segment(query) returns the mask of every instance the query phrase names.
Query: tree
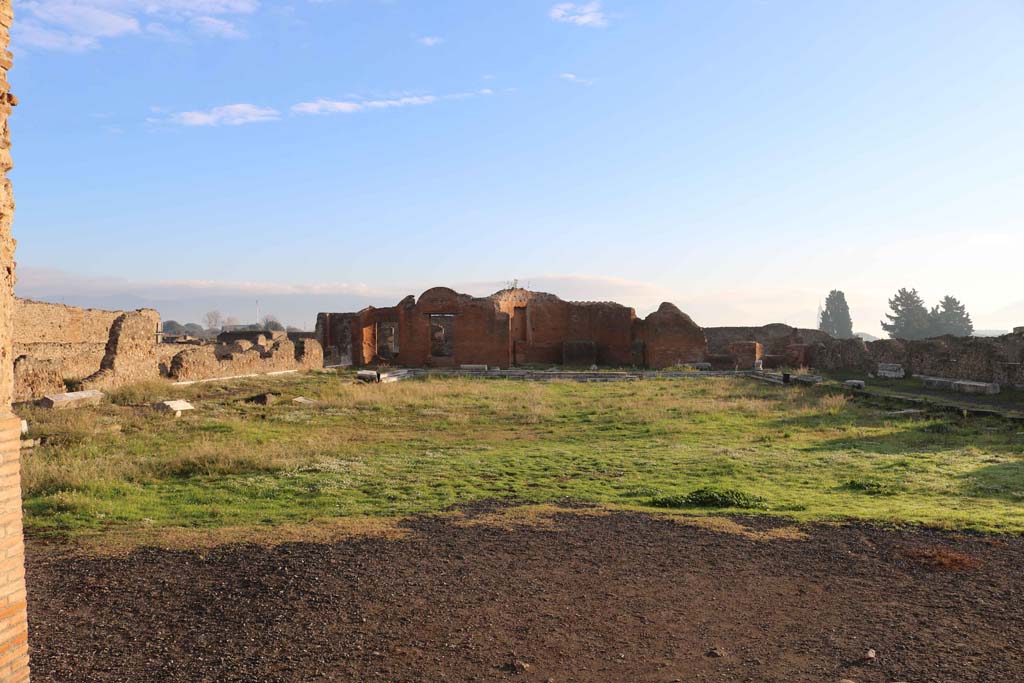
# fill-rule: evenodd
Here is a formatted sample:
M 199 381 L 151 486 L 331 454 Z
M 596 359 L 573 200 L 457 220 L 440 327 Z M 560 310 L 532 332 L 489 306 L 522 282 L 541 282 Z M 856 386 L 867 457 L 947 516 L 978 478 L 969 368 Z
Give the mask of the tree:
M 239 319 L 234 316 L 229 316 L 224 319 L 223 323 L 222 328 L 227 327 L 233 327 L 239 325 Z
M 169 320 L 162 323 L 162 332 L 167 335 L 174 336 L 180 336 L 186 333 L 183 325 L 173 320 Z
M 285 327 L 278 321 L 275 315 L 271 314 L 267 314 L 261 318 L 261 323 L 264 330 L 269 331 L 284 331 Z
M 881 326 L 891 338 L 908 339 L 923 339 L 928 337 L 931 331 L 931 322 L 928 310 L 916 289 L 908 290 L 902 287 L 888 303 L 893 314 L 886 313 L 889 322 L 882 321 Z
M 210 310 L 204 316 L 204 321 L 207 328 L 212 330 L 221 328 L 223 324 L 223 317 L 220 311 L 216 310 Z
M 948 295 L 941 300 L 940 304 L 931 309 L 929 315 L 931 326 L 931 336 L 951 335 L 956 336 L 971 336 L 974 331 L 973 323 L 964 305 L 952 296 Z
M 191 336 L 196 337 L 202 337 L 205 332 L 204 328 L 200 324 L 196 323 L 188 323 L 184 325 L 184 329 L 185 333 Z
M 848 305 L 843 292 L 838 290 L 832 290 L 826 298 L 824 310 L 819 313 L 819 329 L 837 339 L 845 339 L 852 338 L 853 334 L 852 321 Z

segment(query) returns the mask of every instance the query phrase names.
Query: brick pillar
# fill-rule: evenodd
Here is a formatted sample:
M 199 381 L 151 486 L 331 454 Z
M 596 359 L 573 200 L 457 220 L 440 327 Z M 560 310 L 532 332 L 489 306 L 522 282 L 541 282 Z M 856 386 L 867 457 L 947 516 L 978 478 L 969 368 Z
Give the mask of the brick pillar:
M 8 123 L 8 116 L 16 102 L 5 76 L 12 63 L 12 54 L 7 50 L 12 19 L 12 0 L 0 0 L 0 683 L 25 683 L 29 680 L 23 534 L 20 477 L 20 420 L 11 413 L 13 384 L 12 329 L 13 318 L 14 254 L 15 243 L 10 235 L 14 209 L 13 193 L 7 175 L 12 167 Z
M 20 481 L 20 419 L 10 416 L 0 419 L 0 683 L 20 683 L 28 681 L 28 657 L 24 560 L 24 550 L 22 532 L 22 511 Z

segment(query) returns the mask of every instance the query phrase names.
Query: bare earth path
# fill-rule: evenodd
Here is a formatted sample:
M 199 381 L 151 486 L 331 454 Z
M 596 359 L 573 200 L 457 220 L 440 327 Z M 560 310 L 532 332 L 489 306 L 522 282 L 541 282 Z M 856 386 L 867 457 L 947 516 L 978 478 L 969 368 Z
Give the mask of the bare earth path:
M 426 518 L 410 522 L 411 533 L 401 540 L 365 539 L 274 547 L 228 546 L 201 552 L 143 550 L 118 558 L 63 558 L 39 543 L 28 546 L 33 682 L 361 682 L 466 681 L 643 682 L 698 681 L 910 683 L 1024 681 L 1024 539 L 968 536 L 929 531 L 891 531 L 868 526 L 805 527 L 806 540 L 765 540 L 754 533 L 782 523 L 778 520 L 746 520 L 747 534 L 726 533 L 639 514 L 615 513 L 603 516 L 559 514 L 549 526 L 465 525 L 466 519 Z M 874 665 L 861 661 L 869 647 L 878 652 Z

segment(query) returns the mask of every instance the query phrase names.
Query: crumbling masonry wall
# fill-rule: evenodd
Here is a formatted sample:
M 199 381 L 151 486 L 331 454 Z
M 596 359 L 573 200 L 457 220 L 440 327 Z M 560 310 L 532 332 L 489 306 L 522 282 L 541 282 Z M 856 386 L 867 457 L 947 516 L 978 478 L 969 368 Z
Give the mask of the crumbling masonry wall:
M 808 345 L 834 341 L 827 333 L 815 329 L 796 328 L 780 323 L 775 323 L 757 327 L 713 327 L 703 328 L 708 342 L 709 361 L 717 368 L 729 369 L 738 364 L 741 369 L 749 369 L 750 347 L 739 344 L 754 342 L 760 344 L 761 349 L 756 359 L 763 361 L 765 367 L 800 367 L 810 364 L 810 359 L 807 354 Z
M 12 167 L 8 117 L 16 100 L 10 91 L 6 73 L 12 64 L 12 54 L 8 51 L 9 33 L 13 17 L 11 0 L 0 0 L 0 681 L 7 683 L 24 683 L 29 679 L 26 602 L 20 473 L 20 420 L 11 412 L 14 384 L 13 372 L 14 262 L 15 243 L 11 235 L 14 207 L 12 187 L 7 176 Z
M 242 340 L 227 344 L 194 346 L 178 353 L 171 362 L 169 374 L 172 379 L 179 381 L 190 381 L 294 370 L 307 370 L 322 367 L 325 362 L 320 344 L 316 340 L 302 339 L 294 342 L 286 338 L 275 341 L 264 346 Z
M 16 299 L 14 309 L 14 401 L 26 401 L 36 399 L 46 394 L 66 390 L 66 384 L 79 382 L 87 388 L 108 389 L 159 376 L 159 364 L 156 360 L 157 333 L 161 319 L 156 311 L 147 309 L 132 312 L 85 309 L 56 304 Z
M 417 299 L 410 295 L 394 307 L 382 308 L 370 307 L 355 313 L 320 313 L 316 331 L 328 362 L 349 362 L 355 365 L 400 365 L 410 367 L 441 367 L 475 364 L 503 367 L 515 365 L 549 364 L 664 367 L 703 360 L 707 344 L 700 327 L 673 305 L 666 303 L 645 319 L 637 318 L 633 309 L 611 302 L 568 302 L 552 294 L 512 288 L 479 299 L 447 288 L 437 287 L 426 291 Z
M 157 340 L 156 333 L 160 323 L 159 315 L 154 310 L 140 310 L 119 315 L 111 326 L 105 352 L 98 371 L 82 381 L 82 389 L 97 389 L 101 390 L 156 379 L 161 377 L 156 355 Z
M 14 358 L 25 356 L 38 363 L 46 363 L 54 367 L 64 379 L 80 380 L 94 373 L 99 369 L 105 354 L 111 328 L 115 320 L 125 312 L 78 308 L 59 304 L 16 299 L 14 309 Z
M 908 375 L 914 374 L 995 383 L 1011 386 L 1024 386 L 1024 332 L 994 337 L 961 337 L 945 336 L 924 340 L 880 340 L 866 343 L 861 340 L 829 340 L 811 345 L 808 349 L 808 359 L 815 367 L 825 370 L 848 370 L 870 373 L 877 372 L 878 363 L 900 363 Z

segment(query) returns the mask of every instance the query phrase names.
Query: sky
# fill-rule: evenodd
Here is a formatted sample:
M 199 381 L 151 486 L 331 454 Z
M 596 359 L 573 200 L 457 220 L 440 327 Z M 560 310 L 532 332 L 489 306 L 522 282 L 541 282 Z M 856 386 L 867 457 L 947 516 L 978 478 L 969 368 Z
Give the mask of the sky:
M 295 326 L 310 328 L 316 311 L 389 304 L 438 284 L 484 296 L 513 281 L 575 300 L 618 300 L 645 314 L 667 299 L 705 326 L 786 323 L 814 327 L 818 306 L 832 288 L 846 292 L 857 330 L 877 334 L 888 299 L 900 287 L 917 288 L 929 305 L 948 293 L 965 302 L 979 329 L 1009 329 L 1024 323 L 1024 3 L 1019 0 L 792 0 L 607 0 L 570 3 L 551 0 L 15 0 L 12 85 L 20 101 L 12 120 L 19 296 L 99 307 L 158 306 L 165 319 L 197 320 L 210 308 L 250 321 L 259 309 Z

